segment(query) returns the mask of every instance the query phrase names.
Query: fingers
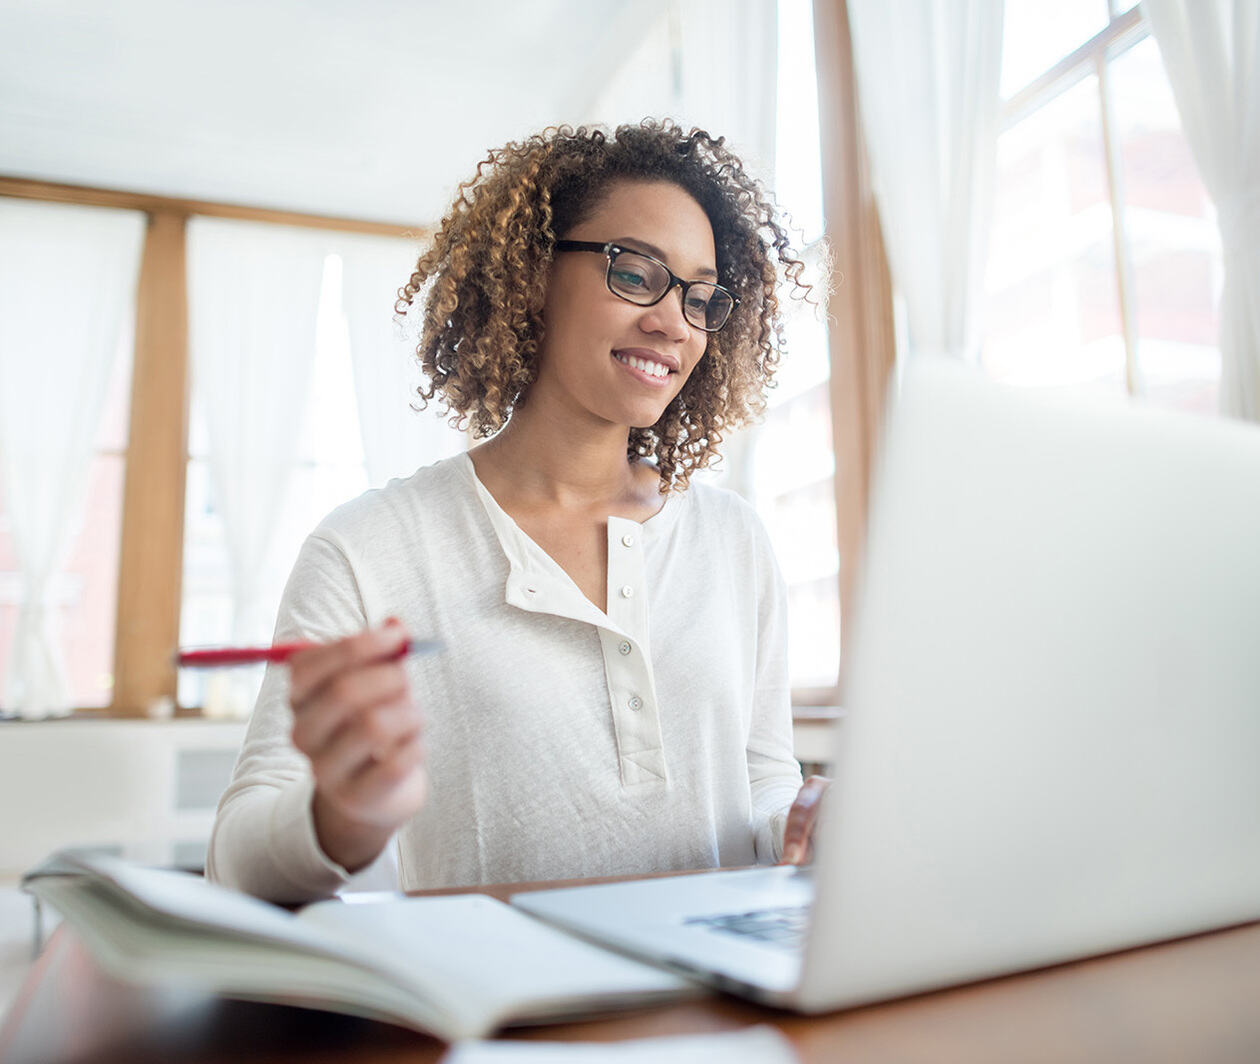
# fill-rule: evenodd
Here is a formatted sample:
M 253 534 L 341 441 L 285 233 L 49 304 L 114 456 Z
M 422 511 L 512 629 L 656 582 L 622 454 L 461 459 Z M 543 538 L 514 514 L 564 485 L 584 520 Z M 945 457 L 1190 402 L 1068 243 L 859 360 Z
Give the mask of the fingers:
M 427 791 L 427 774 L 423 772 L 426 756 L 425 744 L 419 730 L 404 736 L 395 744 L 384 758 L 370 760 L 347 780 L 343 788 L 347 805 L 358 810 L 364 810 L 404 808 L 408 810 L 419 807 Z M 420 793 L 412 793 L 418 786 Z
M 785 827 L 782 863 L 798 865 L 804 863 L 810 855 L 813 833 L 822 799 L 831 780 L 821 776 L 811 776 L 806 779 L 789 811 Z
M 326 645 L 311 647 L 294 654 L 290 660 L 290 701 L 296 706 L 305 702 L 325 684 L 344 673 L 362 665 L 387 660 L 399 651 L 409 637 L 401 624 L 387 623 L 380 627 L 366 630 L 353 636 Z
M 406 670 L 398 655 L 409 635 L 399 623 L 388 624 L 326 645 L 309 647 L 290 658 L 290 701 L 293 712 L 292 743 L 309 759 L 315 782 L 317 808 L 325 831 L 319 837 L 333 860 L 360 858 L 375 846 L 381 828 L 393 829 L 421 806 L 427 790 L 421 715 L 411 698 Z M 317 815 L 317 834 L 322 823 Z
M 378 662 L 349 668 L 330 676 L 301 700 L 291 699 L 294 712 L 293 740 L 296 747 L 314 760 L 336 735 L 373 708 L 404 701 L 409 690 L 405 670 L 399 662 Z M 375 740 L 378 747 L 383 747 L 392 736 L 381 734 L 367 737 Z
M 357 712 L 343 714 L 345 721 L 327 740 L 308 754 L 314 775 L 319 785 L 332 792 L 340 791 L 354 775 L 372 764 L 393 766 L 412 740 L 418 740 L 421 730 L 420 715 L 404 691 L 402 697 L 390 702 L 367 705 Z

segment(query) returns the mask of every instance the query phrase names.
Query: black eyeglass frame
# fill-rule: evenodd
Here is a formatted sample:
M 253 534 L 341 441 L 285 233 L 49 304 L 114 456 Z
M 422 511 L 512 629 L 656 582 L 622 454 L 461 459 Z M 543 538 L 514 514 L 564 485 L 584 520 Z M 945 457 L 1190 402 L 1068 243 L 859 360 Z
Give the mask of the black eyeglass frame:
M 724 328 L 740 301 L 727 289 L 716 282 L 699 280 L 687 281 L 675 275 L 665 263 L 650 254 L 612 242 L 600 243 L 591 241 L 557 240 L 554 247 L 557 252 L 580 251 L 603 253 L 607 259 L 605 278 L 607 289 L 616 297 L 637 306 L 653 306 L 664 300 L 676 286 L 681 288 L 684 316 L 689 325 L 709 333 L 715 333 Z M 633 254 L 646 259 L 661 267 L 669 278 L 669 283 L 663 292 L 656 298 L 644 303 L 638 302 L 615 290 L 612 285 L 612 271 L 614 259 L 621 253 Z M 722 292 L 730 299 L 730 307 L 726 316 L 718 326 L 711 328 L 696 324 L 685 313 L 687 294 L 690 288 L 698 285 L 704 285 Z

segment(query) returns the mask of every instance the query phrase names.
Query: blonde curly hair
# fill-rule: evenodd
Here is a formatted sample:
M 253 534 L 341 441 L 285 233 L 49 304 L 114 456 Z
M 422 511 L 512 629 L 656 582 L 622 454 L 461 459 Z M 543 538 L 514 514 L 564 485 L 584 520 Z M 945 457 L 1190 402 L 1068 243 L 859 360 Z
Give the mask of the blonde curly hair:
M 470 428 L 477 439 L 497 433 L 526 398 L 537 373 L 547 281 L 555 245 L 602 202 L 616 182 L 669 180 L 691 195 L 705 211 L 714 232 L 719 280 L 739 301 L 723 330 L 709 335 L 706 353 L 654 426 L 630 428 L 627 456 L 655 459 L 664 493 L 685 488 L 692 473 L 714 461 L 725 432 L 760 415 L 779 360 L 782 329 L 777 291 L 781 278 L 807 296 L 803 268 L 771 198 L 719 139 L 698 128 L 687 133 L 671 121 L 647 121 L 614 129 L 560 126 L 490 152 L 471 179 L 461 185 L 453 205 L 399 295 L 395 310 L 405 315 L 426 286 L 417 355 L 427 382 L 418 389 L 421 409 L 438 397 L 455 428 Z

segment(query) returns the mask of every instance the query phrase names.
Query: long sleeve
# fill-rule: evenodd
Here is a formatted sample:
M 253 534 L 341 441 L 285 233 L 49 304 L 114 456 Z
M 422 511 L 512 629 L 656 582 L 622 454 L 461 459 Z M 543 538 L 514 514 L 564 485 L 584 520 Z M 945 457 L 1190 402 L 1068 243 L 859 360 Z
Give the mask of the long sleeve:
M 301 902 L 331 894 L 351 882 L 348 872 L 322 854 L 316 838 L 312 813 L 313 781 L 308 760 L 291 744 L 292 714 L 288 704 L 288 669 L 269 665 L 231 783 L 220 802 L 208 852 L 207 875 L 212 880 L 276 902 Z M 358 631 L 369 623 L 350 564 L 336 544 L 318 533 L 309 537 L 301 550 L 281 601 L 275 635 L 276 641 L 307 640 L 324 642 Z M 395 860 L 391 844 L 379 860 L 357 878 L 388 880 L 390 862 Z
M 755 566 L 757 585 L 756 684 L 746 752 L 751 793 L 756 852 L 759 863 L 775 863 L 781 858 L 787 814 L 801 786 L 803 777 L 793 750 L 790 679 L 787 652 L 787 590 L 765 532 L 758 521 Z

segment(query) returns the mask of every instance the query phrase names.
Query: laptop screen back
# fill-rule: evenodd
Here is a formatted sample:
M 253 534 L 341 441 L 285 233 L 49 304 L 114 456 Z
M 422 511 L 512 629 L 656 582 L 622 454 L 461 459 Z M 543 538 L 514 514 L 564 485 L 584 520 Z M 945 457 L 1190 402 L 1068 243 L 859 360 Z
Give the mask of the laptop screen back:
M 875 487 L 856 634 L 847 648 L 849 679 L 832 793 L 820 841 L 819 895 L 802 988 L 803 1006 L 836 1006 L 1065 960 L 1260 917 L 1260 431 L 1255 426 L 1113 406 L 1088 406 L 992 384 L 963 369 L 926 364 L 910 367 L 889 422 Z

